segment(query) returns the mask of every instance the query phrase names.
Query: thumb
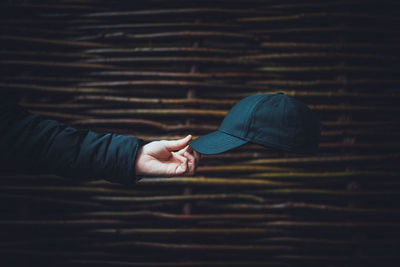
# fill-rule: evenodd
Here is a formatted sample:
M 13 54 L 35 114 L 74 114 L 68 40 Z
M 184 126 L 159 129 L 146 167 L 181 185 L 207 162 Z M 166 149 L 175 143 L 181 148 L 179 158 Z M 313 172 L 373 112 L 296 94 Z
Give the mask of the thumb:
M 176 140 L 168 141 L 164 141 L 164 144 L 166 148 L 170 151 L 177 150 L 179 150 L 185 147 L 192 138 L 192 137 L 193 136 L 189 135 L 184 138 Z

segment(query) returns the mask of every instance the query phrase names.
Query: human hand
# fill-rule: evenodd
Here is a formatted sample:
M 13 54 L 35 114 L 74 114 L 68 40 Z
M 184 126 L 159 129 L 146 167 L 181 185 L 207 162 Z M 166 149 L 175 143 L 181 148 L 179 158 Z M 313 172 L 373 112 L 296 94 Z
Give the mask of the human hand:
M 154 141 L 143 146 L 139 150 L 135 165 L 136 175 L 149 176 L 167 176 L 167 177 L 184 174 L 189 175 L 193 175 L 195 171 L 200 158 L 200 154 L 192 149 L 188 144 L 192 137 L 193 136 L 189 135 L 183 139 L 168 141 L 164 140 L 158 141 Z

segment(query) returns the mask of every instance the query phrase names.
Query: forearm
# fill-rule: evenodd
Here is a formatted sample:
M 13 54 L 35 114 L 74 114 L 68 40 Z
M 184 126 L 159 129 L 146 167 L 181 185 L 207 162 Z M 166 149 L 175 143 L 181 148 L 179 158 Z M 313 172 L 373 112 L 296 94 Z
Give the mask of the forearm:
M 135 160 L 141 141 L 136 138 L 114 134 L 102 134 L 87 130 L 74 129 L 54 120 L 45 119 L 37 115 L 31 114 L 16 105 L 2 104 L 0 115 L 0 156 L 3 162 L 20 168 L 39 169 L 65 176 L 79 177 L 90 180 L 97 179 L 105 179 L 113 182 L 130 183 L 135 182 Z

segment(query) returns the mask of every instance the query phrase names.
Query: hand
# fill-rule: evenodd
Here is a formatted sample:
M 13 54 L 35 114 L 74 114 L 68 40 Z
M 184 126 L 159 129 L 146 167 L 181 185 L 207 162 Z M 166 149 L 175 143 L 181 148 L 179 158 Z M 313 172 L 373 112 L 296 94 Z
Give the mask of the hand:
M 136 175 L 149 176 L 167 176 L 167 177 L 186 174 L 187 175 L 193 175 L 195 171 L 200 158 L 200 154 L 192 149 L 188 144 L 192 137 L 193 136 L 189 135 L 182 139 L 170 141 L 163 140 L 159 141 L 154 141 L 145 145 L 139 150 L 135 165 Z

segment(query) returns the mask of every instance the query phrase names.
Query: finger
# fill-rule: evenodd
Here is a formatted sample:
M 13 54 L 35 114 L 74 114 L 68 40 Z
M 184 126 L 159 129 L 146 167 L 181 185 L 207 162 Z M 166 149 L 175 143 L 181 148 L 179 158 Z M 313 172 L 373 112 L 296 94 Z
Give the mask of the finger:
M 167 149 L 171 151 L 175 150 L 179 150 L 185 147 L 192 138 L 192 137 L 193 136 L 189 135 L 184 138 L 176 140 L 164 141 L 164 144 Z
M 184 153 L 188 151 L 189 151 L 190 146 L 188 145 L 186 146 L 182 149 L 174 153 L 180 154 L 178 155 L 184 156 Z
M 176 153 L 173 153 L 174 157 L 180 161 L 180 163 L 175 169 L 175 175 L 180 175 L 186 172 L 188 168 L 188 159 L 183 156 L 180 155 Z
M 200 158 L 200 153 L 196 152 L 198 151 L 193 150 L 192 146 L 191 148 L 190 145 L 188 145 L 183 149 L 178 152 L 182 155 L 186 152 L 187 152 L 194 156 L 195 160 L 197 158 Z
M 194 160 L 194 170 L 193 175 L 197 167 L 200 160 L 201 154 L 196 151 L 191 147 L 189 146 L 190 147 L 186 150 L 191 156 L 192 154 L 192 156 Z
M 201 155 L 201 154 L 194 150 L 193 151 L 196 163 L 196 169 L 200 161 Z
M 187 172 L 189 175 L 193 175 L 195 171 L 196 164 L 195 161 L 195 157 L 190 153 L 189 152 L 185 152 L 184 155 L 188 160 L 188 168 Z
M 201 157 L 201 154 L 195 150 L 194 150 L 191 146 L 189 151 L 193 152 L 194 155 L 197 161 L 197 163 L 198 163 Z
M 192 175 L 194 174 L 197 167 L 197 165 L 199 161 L 199 156 L 200 154 L 192 149 L 188 144 L 186 147 L 177 152 L 175 152 L 186 157 L 189 159 L 188 165 L 189 169 L 188 170 L 188 174 Z M 196 153 L 198 154 L 195 154 Z

